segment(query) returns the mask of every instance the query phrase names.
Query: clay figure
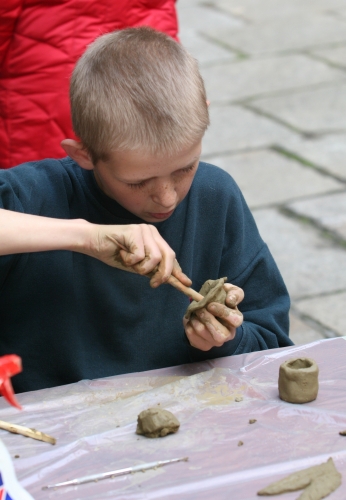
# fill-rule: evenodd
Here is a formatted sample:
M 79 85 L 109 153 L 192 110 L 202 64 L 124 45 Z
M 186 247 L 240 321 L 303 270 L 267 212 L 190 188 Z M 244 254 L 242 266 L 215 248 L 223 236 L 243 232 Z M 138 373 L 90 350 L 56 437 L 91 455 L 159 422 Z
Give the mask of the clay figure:
M 286 361 L 280 365 L 278 387 L 279 385 L 279 395 L 282 400 L 291 403 L 305 403 L 310 402 L 316 399 L 318 392 L 318 376 L 319 370 L 317 364 L 312 358 L 301 358 L 291 359 Z
M 320 465 L 314 466 L 292 474 L 281 480 L 271 484 L 257 493 L 260 496 L 264 496 L 277 495 L 294 491 L 305 488 L 303 492 L 298 498 L 297 500 L 320 500 L 327 496 L 341 485 L 341 475 L 336 469 L 332 458 L 329 458 L 327 462 Z
M 186 311 L 185 316 L 186 319 L 190 319 L 191 315 L 196 311 L 205 307 L 211 302 L 217 302 L 225 305 L 225 300 L 227 294 L 223 286 L 227 279 L 228 278 L 221 278 L 217 280 L 207 280 L 203 285 L 199 293 L 205 297 L 199 301 L 192 301 Z
M 180 424 L 178 420 L 172 413 L 167 410 L 159 408 L 150 408 L 143 411 L 138 415 L 138 421 L 137 426 L 136 433 L 148 437 L 152 438 L 163 437 L 171 433 L 177 432 L 180 426 Z

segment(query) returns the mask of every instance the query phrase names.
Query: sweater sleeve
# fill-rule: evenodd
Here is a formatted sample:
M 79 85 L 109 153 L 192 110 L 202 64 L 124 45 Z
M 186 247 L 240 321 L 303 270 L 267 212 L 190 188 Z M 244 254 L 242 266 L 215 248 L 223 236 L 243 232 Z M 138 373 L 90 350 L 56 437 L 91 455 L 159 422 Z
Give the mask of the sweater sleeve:
M 235 338 L 227 342 L 222 347 L 215 347 L 206 353 L 191 347 L 191 359 L 195 361 L 245 353 L 255 351 L 288 346 L 293 344 L 288 335 L 289 329 L 289 314 L 290 301 L 288 293 L 278 268 L 267 246 L 262 240 L 253 217 L 237 185 L 232 180 L 232 184 L 227 186 L 228 193 L 232 192 L 232 196 L 228 196 L 228 206 L 224 205 L 222 209 L 226 214 L 223 223 L 219 230 L 224 232 L 223 247 L 219 265 L 218 277 L 227 276 L 228 282 L 243 289 L 245 294 L 244 300 L 238 306 L 244 317 L 244 322 L 237 330 Z

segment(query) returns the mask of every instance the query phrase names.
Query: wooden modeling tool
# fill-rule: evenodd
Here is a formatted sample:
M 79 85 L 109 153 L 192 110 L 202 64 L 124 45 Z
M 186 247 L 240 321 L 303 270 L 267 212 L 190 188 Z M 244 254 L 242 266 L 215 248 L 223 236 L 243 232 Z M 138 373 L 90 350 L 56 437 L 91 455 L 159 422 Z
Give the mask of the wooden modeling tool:
M 188 457 L 184 457 L 182 458 L 176 458 L 167 460 L 163 460 L 149 463 L 142 464 L 134 466 L 102 473 L 90 475 L 55 484 L 42 487 L 42 490 L 53 489 L 60 487 L 67 486 L 73 486 L 82 484 L 90 482 L 97 482 L 100 480 L 108 478 L 113 478 L 117 476 L 139 472 L 143 472 L 146 470 L 160 467 L 165 465 L 182 461 L 188 461 Z
M 186 286 L 178 280 L 178 279 L 171 275 L 166 283 L 170 284 L 172 286 L 187 296 L 194 300 L 198 302 L 205 297 L 199 293 L 191 288 Z M 117 259 L 114 263 L 114 266 L 120 269 L 137 274 L 140 274 L 130 266 L 126 266 L 119 261 Z M 127 251 L 126 247 L 113 238 L 107 235 L 108 239 L 124 250 Z M 157 270 L 155 268 L 153 271 L 145 275 L 146 277 L 151 278 Z
M 55 438 L 35 429 L 30 428 L 7 422 L 0 420 L 0 429 L 6 430 L 12 433 L 18 434 L 38 440 L 50 443 L 51 444 L 56 444 L 56 440 Z

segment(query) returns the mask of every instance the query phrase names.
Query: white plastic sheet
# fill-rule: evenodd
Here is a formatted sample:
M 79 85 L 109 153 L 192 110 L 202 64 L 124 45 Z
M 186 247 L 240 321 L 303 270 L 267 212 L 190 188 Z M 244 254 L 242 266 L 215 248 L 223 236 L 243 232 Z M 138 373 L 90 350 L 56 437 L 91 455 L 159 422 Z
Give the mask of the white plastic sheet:
M 183 366 L 89 381 L 17 395 L 24 410 L 20 412 L 0 401 L 0 419 L 37 429 L 58 438 L 56 446 L 0 431 L 0 436 L 11 454 L 19 480 L 35 499 L 97 500 L 116 499 L 136 500 L 151 499 L 216 499 L 255 500 L 259 489 L 297 470 L 324 462 L 331 456 L 345 483 L 328 498 L 335 500 L 346 499 L 346 437 L 340 436 L 339 431 L 346 430 L 346 342 L 344 338 L 319 341 L 301 346 L 252 353 Z M 293 405 L 279 400 L 277 385 L 279 366 L 283 361 L 296 357 L 311 357 L 318 363 L 320 388 L 317 400 L 304 405 Z M 182 423 L 179 432 L 160 439 L 149 439 L 135 434 L 137 416 L 140 411 L 157 405 L 172 411 Z M 188 456 L 190 461 L 170 465 L 157 469 L 83 485 L 43 491 L 43 486 L 90 474 L 107 471 L 153 461 Z M 297 499 L 299 492 L 277 497 L 284 500 Z M 253 425 L 249 419 L 257 419 Z

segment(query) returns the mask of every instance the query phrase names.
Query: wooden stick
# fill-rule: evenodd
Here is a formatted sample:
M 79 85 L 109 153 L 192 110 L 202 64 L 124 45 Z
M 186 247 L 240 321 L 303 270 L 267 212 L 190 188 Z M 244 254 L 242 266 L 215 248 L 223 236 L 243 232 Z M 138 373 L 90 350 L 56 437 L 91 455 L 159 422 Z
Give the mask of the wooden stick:
M 0 429 L 6 430 L 12 433 L 18 434 L 38 440 L 50 443 L 54 445 L 56 443 L 56 439 L 44 433 L 31 428 L 26 427 L 15 424 L 10 423 L 0 420 Z
M 189 297 L 198 302 L 204 298 L 204 296 L 199 293 L 191 288 L 187 287 L 181 283 L 178 279 L 171 275 L 168 280 L 167 283 L 174 287 Z
M 205 297 L 199 293 L 191 288 L 187 287 L 181 283 L 178 279 L 171 275 L 167 281 L 168 285 L 169 284 L 184 294 L 196 301 L 202 300 Z M 138 273 L 130 266 L 126 266 L 120 261 L 115 261 L 114 266 L 122 270 L 129 271 L 127 272 Z M 126 250 L 126 248 L 111 236 L 107 235 L 107 238 L 124 250 Z M 156 273 L 157 267 L 152 271 L 144 276 L 150 278 Z

